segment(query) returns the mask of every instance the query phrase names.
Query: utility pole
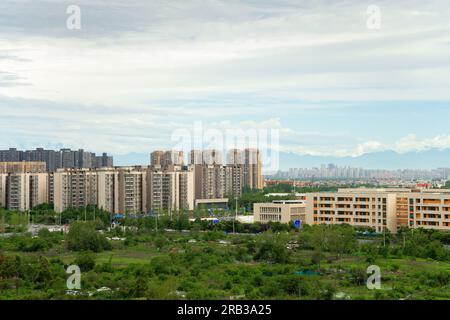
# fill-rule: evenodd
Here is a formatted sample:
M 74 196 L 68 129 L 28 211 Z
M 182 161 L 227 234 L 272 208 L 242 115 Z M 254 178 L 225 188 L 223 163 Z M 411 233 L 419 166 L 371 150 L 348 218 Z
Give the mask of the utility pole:
M 87 207 L 86 205 L 84 209 L 85 217 L 85 223 L 87 220 Z
M 238 211 L 238 199 L 236 198 L 235 212 L 235 216 L 233 220 L 233 234 L 235 234 L 235 221 L 237 217 Z

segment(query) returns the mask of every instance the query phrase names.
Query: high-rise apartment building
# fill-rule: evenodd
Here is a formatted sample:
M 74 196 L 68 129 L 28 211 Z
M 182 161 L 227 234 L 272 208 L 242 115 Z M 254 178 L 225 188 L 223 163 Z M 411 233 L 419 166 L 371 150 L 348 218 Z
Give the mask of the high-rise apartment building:
M 230 149 L 227 154 L 227 164 L 230 165 L 243 165 L 244 163 L 244 155 L 242 150 L 240 149 Z
M 262 189 L 264 186 L 264 182 L 262 174 L 262 161 L 260 151 L 257 149 L 244 149 L 244 187 L 252 189 Z
M 201 150 L 191 150 L 189 156 L 189 164 L 194 165 L 200 165 L 204 164 L 203 157 L 203 151 Z
M 150 164 L 153 166 L 162 166 L 163 163 L 164 151 L 158 150 L 151 152 L 151 159 Z
M 161 210 L 164 210 L 168 212 L 181 210 L 188 211 L 193 210 L 194 206 L 194 172 L 192 167 L 180 167 L 174 166 L 164 170 L 152 168 L 149 168 L 147 176 L 148 205 L 147 206 L 148 210 L 152 212 L 157 212 Z
M 48 174 L 44 173 L 9 173 L 7 174 L 0 174 L 0 205 L 10 210 L 27 211 L 40 204 L 48 202 Z
M 97 172 L 91 169 L 60 169 L 52 174 L 52 186 L 54 206 L 56 212 L 61 212 L 71 207 L 80 208 L 90 205 L 97 205 L 98 202 L 97 193 L 98 195 Z
M 0 162 L 0 173 L 41 173 L 46 172 L 46 163 L 44 162 L 35 162 L 22 161 L 18 162 Z
M 219 150 L 213 149 L 209 150 L 204 150 L 202 156 L 203 160 L 203 164 L 208 165 L 220 165 L 223 163 L 222 158 L 222 154 Z
M 195 199 L 213 199 L 224 198 L 232 196 L 237 197 L 241 196 L 243 188 L 255 189 L 257 188 L 262 189 L 264 183 L 262 173 L 262 164 L 259 150 L 255 149 L 247 149 L 243 150 L 233 149 L 228 152 L 227 159 L 227 165 L 221 165 L 221 156 L 220 152 L 213 150 L 207 150 L 202 153 L 202 164 L 194 165 L 195 179 Z M 198 162 L 200 158 L 199 153 L 193 150 L 191 153 L 190 161 L 192 164 L 193 158 L 197 157 Z
M 179 151 L 171 150 L 169 151 L 165 151 L 164 153 L 162 166 L 175 165 L 180 166 L 184 165 L 184 153 L 183 151 Z
M 226 165 L 225 168 L 225 194 L 228 196 L 232 196 L 236 198 L 240 197 L 242 194 L 244 183 L 244 169 L 243 165 Z
M 45 162 L 33 162 L 20 161 L 16 162 L 0 162 L 0 206 L 8 208 L 6 209 L 23 211 L 31 209 L 36 205 L 48 202 L 48 176 L 46 172 L 46 166 Z
M 119 186 L 118 171 L 114 169 L 108 169 L 100 169 L 97 171 L 98 195 L 98 202 L 97 204 L 99 208 L 112 213 L 119 213 L 118 205 L 119 201 L 118 197 L 119 195 Z
M 12 148 L 11 149 L 0 151 L 0 162 L 24 161 L 33 162 L 46 162 L 46 170 L 49 172 L 53 172 L 60 168 L 94 168 L 109 167 L 113 166 L 113 158 L 105 153 L 101 156 L 97 157 L 94 153 L 88 152 L 81 149 L 76 151 L 69 149 L 61 149 L 60 151 L 50 150 L 46 150 L 42 148 L 38 148 L 35 150 L 31 150 L 23 151 Z
M 164 167 L 172 165 L 180 165 L 178 166 L 184 165 L 184 152 L 182 151 L 176 151 L 172 150 L 166 151 L 156 150 L 158 151 L 153 151 L 150 156 L 151 160 L 150 162 L 152 166 Z
M 6 200 L 6 194 L 7 196 L 6 190 L 8 174 L 0 173 L 0 207 L 7 207 Z
M 156 210 L 175 211 L 189 211 L 194 209 L 196 200 L 217 200 L 221 203 L 226 203 L 228 197 L 239 197 L 246 184 L 246 164 L 234 164 L 226 165 L 218 164 L 221 156 L 217 151 L 201 153 L 202 164 L 183 166 L 183 151 L 157 151 L 152 153 L 152 167 L 113 167 L 108 156 L 104 153 L 101 158 L 81 150 L 74 152 L 65 148 L 61 152 L 61 164 L 71 168 L 60 168 L 53 172 L 46 172 L 48 163 L 44 162 L 34 162 L 0 163 L 0 200 L 2 205 L 25 210 L 44 202 L 53 203 L 56 212 L 61 212 L 72 207 L 79 208 L 94 205 L 113 213 L 145 213 Z M 75 166 L 92 166 L 94 162 L 102 168 L 78 168 Z M 209 156 L 214 164 L 208 165 L 202 161 Z M 248 177 L 258 173 L 247 171 L 247 179 L 257 179 Z M 16 176 L 25 173 L 29 175 Z M 20 204 L 19 199 L 25 199 Z
M 146 179 L 147 171 L 139 168 L 120 168 L 118 171 L 118 206 L 116 212 L 124 214 L 133 213 L 143 213 L 147 211 L 147 202 L 146 198 L 147 194 L 146 187 L 147 189 Z
M 226 197 L 226 181 L 225 172 L 226 174 L 225 166 L 219 165 L 194 165 L 195 181 L 195 199 L 218 199 Z
M 95 156 L 95 154 L 93 154 L 93 163 L 93 167 L 96 168 L 109 168 L 113 167 L 113 158 L 112 156 L 108 156 L 107 153 L 104 153 L 100 156 Z

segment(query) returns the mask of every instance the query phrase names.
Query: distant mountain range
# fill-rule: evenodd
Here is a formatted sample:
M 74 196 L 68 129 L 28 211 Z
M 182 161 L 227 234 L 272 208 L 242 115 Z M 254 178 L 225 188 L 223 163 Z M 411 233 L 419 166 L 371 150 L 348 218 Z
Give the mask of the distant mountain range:
M 437 149 L 430 149 L 430 150 L 419 152 L 410 152 L 401 154 L 394 151 L 389 151 L 368 153 L 358 157 L 341 157 L 301 155 L 293 153 L 280 153 L 280 170 L 287 170 L 290 168 L 305 168 L 318 167 L 322 164 L 328 164 L 332 163 L 339 166 L 344 166 L 359 167 L 367 169 L 385 169 L 389 170 L 402 169 L 433 169 L 441 167 L 450 167 L 450 149 L 441 150 Z M 150 161 L 150 154 L 131 153 L 123 155 L 114 155 L 114 163 L 119 166 L 136 165 L 148 165 Z

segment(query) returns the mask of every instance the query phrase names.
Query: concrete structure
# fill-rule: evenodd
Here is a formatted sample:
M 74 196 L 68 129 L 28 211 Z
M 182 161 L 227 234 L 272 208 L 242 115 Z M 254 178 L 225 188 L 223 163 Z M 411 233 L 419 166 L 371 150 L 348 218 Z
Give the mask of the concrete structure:
M 119 184 L 118 171 L 112 168 L 106 168 L 101 170 L 97 171 L 98 195 L 98 207 L 109 212 L 119 213 L 118 202 L 119 204 L 118 194 L 119 196 Z
M 0 162 L 0 173 L 41 173 L 46 172 L 46 164 L 47 163 L 43 162 L 17 161 L 19 162 Z
M 287 200 L 283 201 L 279 201 L 270 203 L 255 203 L 253 207 L 254 217 L 254 222 L 266 223 L 271 222 L 290 223 L 291 221 L 300 220 L 305 223 L 307 219 L 306 214 L 306 206 L 304 201 L 296 200 Z
M 90 169 L 58 169 L 57 172 L 53 173 L 52 185 L 54 204 L 54 208 L 56 212 L 61 212 L 71 207 L 80 208 L 90 205 L 97 205 L 98 201 L 97 193 L 98 189 L 97 180 L 97 172 Z
M 72 167 L 58 169 L 54 172 L 46 172 L 47 162 L 25 162 L 3 163 L 3 172 L 23 172 L 30 175 L 25 178 L 15 176 L 15 173 L 0 174 L 0 205 L 25 210 L 43 202 L 53 203 L 56 212 L 61 212 L 71 207 L 78 208 L 94 205 L 112 213 L 145 213 L 158 210 L 173 211 L 194 211 L 196 199 L 212 202 L 218 199 L 219 203 L 228 202 L 228 196 L 239 197 L 244 187 L 249 187 L 249 182 L 244 179 L 247 164 L 233 164 L 227 165 L 215 164 L 183 165 L 183 151 L 154 151 L 151 157 L 152 165 L 148 167 L 128 167 L 76 168 L 81 165 L 92 166 L 95 161 L 99 165 L 110 164 L 107 154 L 97 158 L 81 150 L 76 153 L 64 148 L 61 152 L 61 165 Z M 211 150 L 210 155 L 213 163 L 219 161 L 219 153 Z M 257 180 L 263 177 L 253 177 L 254 173 L 246 172 L 249 180 Z M 18 199 L 28 199 L 24 203 L 19 203 Z M 18 156 L 13 152 L 14 157 Z
M 209 150 L 204 150 L 203 153 L 202 157 L 203 161 L 203 164 L 208 165 L 220 165 L 223 163 L 222 160 L 222 153 L 218 150 L 213 149 Z
M 191 150 L 189 156 L 189 164 L 194 165 L 200 165 L 204 164 L 203 157 L 203 151 L 199 150 Z
M 302 193 L 294 193 L 296 194 L 288 193 L 270 193 L 263 195 L 266 197 L 288 197 L 294 195 L 294 196 L 296 199 L 297 200 L 306 200 L 306 195 L 308 194 Z
M 157 167 L 164 167 L 172 165 L 176 165 L 180 166 L 184 165 L 184 153 L 183 151 L 179 151 L 171 150 L 167 151 L 157 150 L 158 151 L 153 151 L 150 156 L 151 160 L 150 162 L 152 166 Z
M 425 229 L 450 230 L 450 190 L 444 190 L 440 189 L 436 190 L 428 189 L 417 192 L 413 190 L 409 192 L 397 194 L 396 213 L 398 227 L 423 228 Z
M 60 168 L 97 168 L 113 166 L 113 158 L 105 153 L 100 156 L 96 156 L 95 153 L 88 152 L 81 149 L 80 150 L 62 149 L 58 151 L 52 150 L 46 150 L 42 148 L 38 148 L 35 150 L 31 150 L 24 151 L 13 148 L 7 150 L 0 150 L 0 162 L 22 161 L 37 162 L 46 162 L 46 171 L 53 172 Z
M 146 170 L 143 170 L 135 168 L 119 168 L 117 176 L 117 205 L 115 208 L 115 212 L 124 214 L 133 213 L 143 213 L 147 211 L 147 183 L 146 185 L 147 174 Z
M 228 204 L 229 200 L 228 198 L 225 198 L 221 199 L 196 199 L 195 202 L 195 207 L 196 209 L 201 208 L 219 208 L 224 209 L 228 208 Z
M 244 186 L 244 165 L 227 165 L 225 168 L 225 193 L 228 197 L 231 195 L 236 198 L 241 196 Z
M 9 174 L 0 174 L 0 205 L 10 210 L 27 211 L 40 204 L 48 202 L 48 175 L 45 173 L 11 173 Z
M 226 179 L 225 175 L 226 171 L 224 166 L 220 165 L 194 165 L 195 181 L 195 199 L 216 199 L 225 198 L 226 194 L 225 183 Z
M 242 150 L 238 149 L 230 149 L 227 154 L 227 164 L 232 165 L 243 165 L 244 163 L 244 155 Z
M 150 156 L 150 164 L 153 166 L 162 166 L 164 154 L 164 151 L 158 150 L 154 151 L 153 151 Z
M 153 168 L 149 168 L 147 174 L 147 210 L 150 211 L 157 212 L 161 210 L 169 211 L 177 211 L 181 210 L 190 211 L 194 209 L 194 172 L 192 167 L 169 166 L 164 170 Z
M 395 233 L 397 229 L 396 220 L 396 193 L 388 190 L 366 189 L 343 189 L 336 192 L 312 193 L 307 195 L 307 224 L 348 224 L 357 227 L 362 227 L 371 228 L 378 232 L 382 232 L 387 229 Z
M 262 161 L 260 151 L 257 149 L 244 149 L 244 187 L 247 187 L 251 189 L 262 189 L 264 186 L 264 180 L 262 174 Z
M 182 151 L 169 150 L 171 151 L 166 151 L 164 154 L 162 166 L 173 165 L 180 165 L 178 166 L 184 165 L 184 152 Z
M 315 193 L 307 195 L 307 216 L 309 224 L 324 224 L 346 223 L 356 226 L 373 228 L 376 232 L 381 232 L 386 229 L 394 233 L 401 227 L 443 230 L 450 230 L 450 190 L 412 189 L 389 188 L 385 189 L 362 189 L 341 189 L 334 193 Z

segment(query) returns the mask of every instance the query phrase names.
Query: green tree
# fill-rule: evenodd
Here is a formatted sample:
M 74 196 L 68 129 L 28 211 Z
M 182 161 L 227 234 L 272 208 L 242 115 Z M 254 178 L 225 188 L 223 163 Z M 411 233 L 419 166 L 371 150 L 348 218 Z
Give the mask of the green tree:
M 95 255 L 90 251 L 85 251 L 77 254 L 75 261 L 75 264 L 79 266 L 81 271 L 86 272 L 91 270 L 95 268 L 96 263 L 95 262 Z
M 111 250 L 111 245 L 105 237 L 97 232 L 93 223 L 87 222 L 75 222 L 70 225 L 69 232 L 66 237 L 66 241 L 68 249 L 74 251 L 88 251 L 99 252 L 105 250 Z

